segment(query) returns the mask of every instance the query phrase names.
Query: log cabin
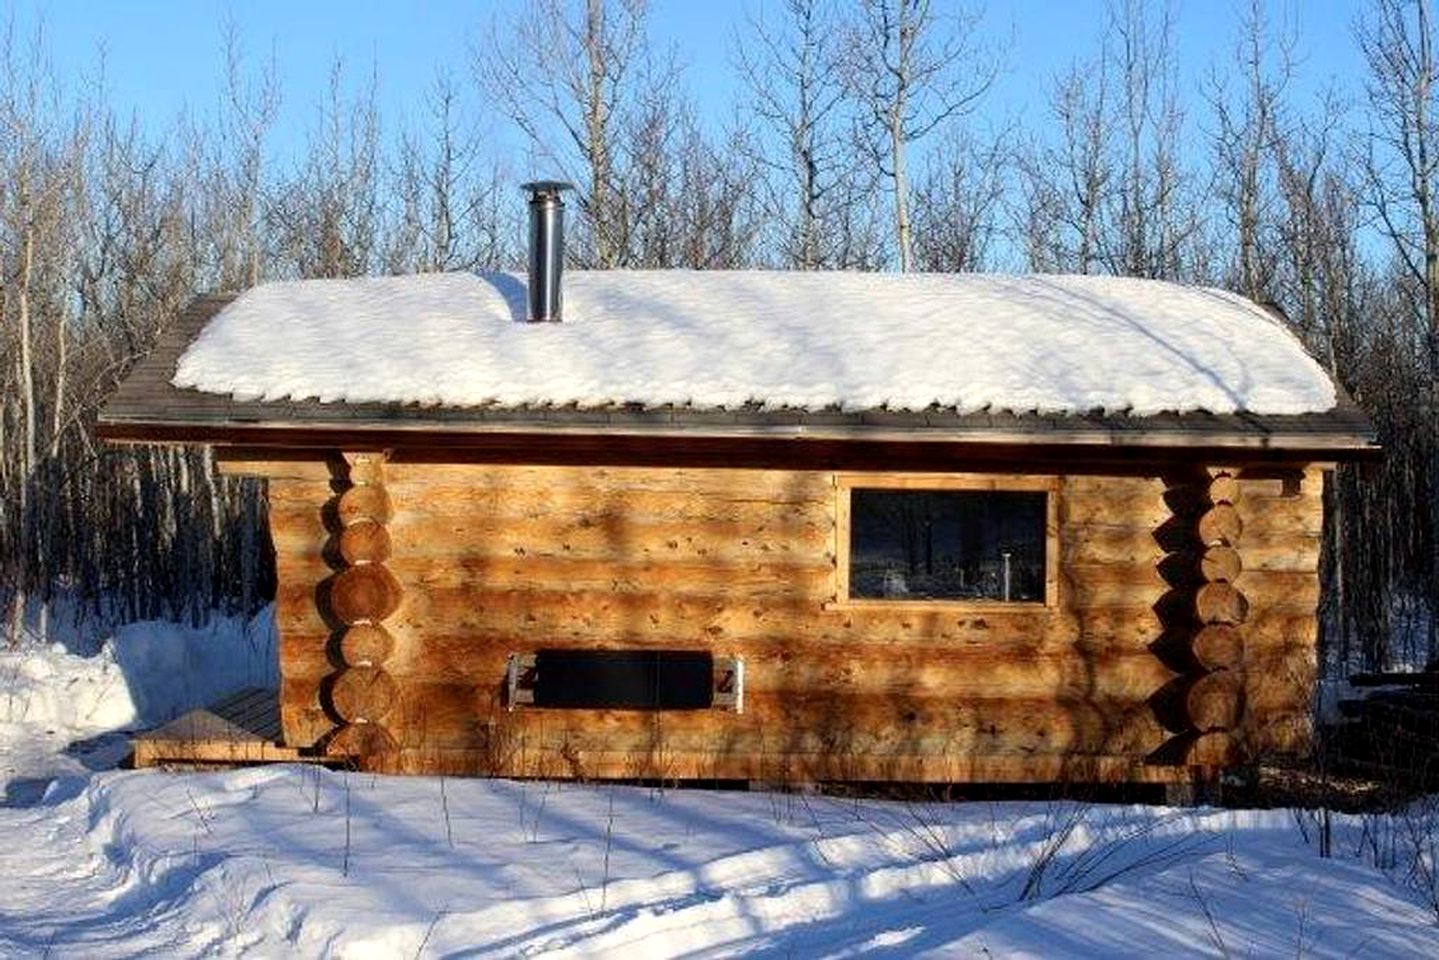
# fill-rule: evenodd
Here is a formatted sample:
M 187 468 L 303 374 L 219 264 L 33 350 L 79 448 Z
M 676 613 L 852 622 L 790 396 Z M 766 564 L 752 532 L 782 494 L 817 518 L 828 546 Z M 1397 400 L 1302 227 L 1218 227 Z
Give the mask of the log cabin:
M 280 747 L 382 771 L 533 777 L 796 781 L 1182 783 L 1305 751 L 1310 735 L 1326 475 L 1337 462 L 1375 455 L 1371 426 L 1272 311 L 1221 291 L 1118 278 L 656 271 L 560 272 L 555 191 L 534 190 L 529 273 L 281 282 L 194 301 L 106 406 L 99 429 L 111 442 L 210 444 L 219 470 L 265 478 L 278 578 Z

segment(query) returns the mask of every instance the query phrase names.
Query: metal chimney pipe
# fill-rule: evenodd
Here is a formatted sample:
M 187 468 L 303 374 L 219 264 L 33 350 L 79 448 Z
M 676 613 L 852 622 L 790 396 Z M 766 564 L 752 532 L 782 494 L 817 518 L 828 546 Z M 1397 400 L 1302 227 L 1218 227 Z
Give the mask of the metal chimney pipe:
M 564 253 L 564 214 L 563 191 L 575 189 L 572 184 L 558 181 L 535 181 L 523 185 L 523 189 L 529 192 L 528 308 L 527 321 L 532 322 L 560 322 L 562 318 L 562 276 Z

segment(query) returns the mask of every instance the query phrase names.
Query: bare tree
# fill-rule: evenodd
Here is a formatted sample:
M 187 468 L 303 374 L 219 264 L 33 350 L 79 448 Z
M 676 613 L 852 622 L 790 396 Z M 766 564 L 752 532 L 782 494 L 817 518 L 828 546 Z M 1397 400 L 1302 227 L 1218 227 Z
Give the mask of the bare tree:
M 1371 120 L 1364 165 L 1370 191 L 1368 197 L 1386 236 L 1422 294 L 1420 310 L 1432 337 L 1439 337 L 1439 208 L 1436 204 L 1436 175 L 1439 171 L 1439 152 L 1436 148 L 1435 107 L 1435 66 L 1431 9 L 1428 0 L 1374 0 L 1371 14 L 1355 30 L 1369 69 L 1368 98 Z
M 13 34 L 7 31 L 0 41 L 0 179 L 8 186 L 0 197 L 0 312 L 7 334 L 6 353 L 14 365 L 0 418 L 13 420 L 4 429 L 16 458 L 6 471 L 14 510 L 9 520 L 11 569 L 5 571 L 13 636 L 18 636 L 29 592 L 39 590 L 42 618 L 48 610 L 46 580 L 62 566 L 44 534 L 51 518 L 46 490 L 54 483 L 58 449 L 69 421 L 66 414 L 70 398 L 72 300 L 65 294 L 74 269 L 77 245 L 72 214 L 82 179 L 82 163 L 89 125 L 80 110 L 70 115 L 60 99 L 37 33 L 23 49 L 17 49 Z
M 859 176 L 842 76 L 840 21 L 828 0 L 784 0 L 776 19 L 750 18 L 747 35 L 737 44 L 736 61 L 749 95 L 749 109 L 780 148 L 774 151 L 768 141 L 756 141 L 753 155 L 770 176 L 766 182 L 766 209 L 771 218 L 784 226 L 780 244 L 782 262 L 793 268 L 808 270 L 845 266 L 839 255 L 852 231 L 853 205 L 846 203 L 846 186 Z
M 1021 218 L 1028 235 L 1026 243 L 1031 268 L 1185 280 L 1201 275 L 1202 204 L 1192 191 L 1193 174 L 1181 163 L 1183 115 L 1176 98 L 1169 5 L 1161 5 L 1156 23 L 1149 8 L 1138 0 L 1118 0 L 1111 11 L 1097 56 L 1074 66 L 1056 83 L 1051 98 L 1051 113 L 1057 123 L 1057 136 L 1041 137 L 1027 149 L 1021 164 L 1026 189 Z
M 1232 69 L 1211 75 L 1209 101 L 1217 126 L 1213 133 L 1215 160 L 1214 193 L 1223 206 L 1236 242 L 1235 262 L 1231 285 L 1256 301 L 1274 300 L 1277 264 L 1272 234 L 1279 201 L 1276 180 L 1277 145 L 1283 134 L 1283 96 L 1293 72 L 1292 38 L 1284 35 L 1275 37 L 1261 0 L 1252 0 L 1242 16 Z M 1229 77 L 1238 77 L 1240 88 L 1236 94 L 1231 88 Z
M 223 243 L 219 268 L 219 284 L 222 289 L 243 288 L 259 284 L 263 269 L 263 253 L 261 239 L 262 191 L 266 141 L 281 104 L 276 65 L 272 55 L 256 78 L 247 78 L 238 31 L 232 22 L 225 23 L 224 52 L 226 71 L 226 109 L 221 114 L 219 144 L 232 154 L 215 169 L 228 181 L 217 185 L 222 204 L 216 212 L 232 221 L 233 227 L 217 231 Z
M 860 0 L 858 15 L 847 46 L 846 86 L 858 105 L 863 141 L 877 170 L 888 182 L 894 221 L 894 237 L 900 271 L 909 271 L 913 264 L 908 148 L 945 123 L 971 110 L 991 87 L 997 74 L 997 58 L 975 36 L 983 12 L 964 9 L 948 17 L 938 12 L 930 0 Z
M 1371 122 L 1363 157 L 1368 202 L 1405 275 L 1394 290 L 1409 295 L 1410 311 L 1427 353 L 1427 389 L 1423 391 L 1428 452 L 1426 519 L 1429 561 L 1429 597 L 1439 597 L 1439 197 L 1439 129 L 1436 125 L 1436 65 L 1433 44 L 1434 25 L 1429 0 L 1374 0 L 1369 14 L 1356 27 L 1357 40 L 1368 64 L 1368 112 Z M 1430 653 L 1439 654 L 1439 619 L 1430 605 Z
M 276 232 L 282 269 L 304 278 L 366 275 L 374 266 L 378 250 L 379 212 L 378 181 L 379 121 L 375 103 L 376 81 L 373 72 L 359 97 L 347 99 L 342 62 L 336 60 L 331 66 L 326 96 L 319 108 L 303 164 L 267 207 Z
M 487 45 L 473 54 L 477 74 L 487 91 L 545 159 L 557 165 L 562 175 L 581 184 L 580 202 L 587 221 L 590 250 L 587 259 L 600 269 L 624 265 L 628 246 L 627 215 L 615 147 L 621 129 L 631 122 L 641 90 L 665 88 L 667 82 L 649 77 L 644 32 L 645 0 L 584 0 L 582 5 L 564 0 L 532 0 L 519 17 L 492 26 Z
M 1042 271 L 1065 271 L 1087 274 L 1099 267 L 1104 219 L 1114 176 L 1111 158 L 1113 126 L 1107 52 L 1103 49 L 1094 61 L 1075 65 L 1054 85 L 1050 105 L 1051 114 L 1058 127 L 1058 143 L 1030 145 L 1019 163 L 1025 185 L 1022 227 L 1030 268 Z
M 1107 240 L 1106 262 L 1112 273 L 1157 278 L 1178 278 L 1184 276 L 1183 249 L 1197 227 L 1184 191 L 1185 177 L 1179 162 L 1183 115 L 1176 96 L 1172 50 L 1173 27 L 1171 6 L 1166 2 L 1159 6 L 1158 23 L 1150 19 L 1152 9 L 1141 0 L 1124 0 L 1111 16 L 1113 74 L 1118 87 L 1119 170 L 1114 195 L 1118 207 L 1113 214 L 1114 228 Z
M 975 271 L 987 268 L 999 224 L 999 216 L 1004 198 L 1010 162 L 1007 133 L 982 143 L 969 136 L 954 137 L 930 162 L 914 193 L 915 259 L 919 269 L 934 271 Z
M 398 210 L 397 221 L 389 232 L 385 262 L 390 272 L 496 269 L 517 259 L 510 238 L 518 233 L 514 216 L 505 215 L 505 208 L 516 209 L 514 181 L 496 163 L 486 167 L 474 120 L 463 112 L 461 92 L 448 73 L 438 73 L 426 97 L 424 123 L 403 131 L 391 184 Z

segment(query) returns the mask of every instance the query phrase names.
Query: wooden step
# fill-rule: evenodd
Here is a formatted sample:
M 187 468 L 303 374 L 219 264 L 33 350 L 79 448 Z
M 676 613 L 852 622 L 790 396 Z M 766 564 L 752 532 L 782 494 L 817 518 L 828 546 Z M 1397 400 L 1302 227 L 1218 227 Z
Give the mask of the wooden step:
M 226 697 L 207 708 L 195 709 L 156 729 L 140 733 L 133 738 L 135 767 L 175 764 L 240 764 L 274 762 L 293 762 L 304 759 L 298 749 L 281 745 L 278 694 L 274 689 L 246 688 Z

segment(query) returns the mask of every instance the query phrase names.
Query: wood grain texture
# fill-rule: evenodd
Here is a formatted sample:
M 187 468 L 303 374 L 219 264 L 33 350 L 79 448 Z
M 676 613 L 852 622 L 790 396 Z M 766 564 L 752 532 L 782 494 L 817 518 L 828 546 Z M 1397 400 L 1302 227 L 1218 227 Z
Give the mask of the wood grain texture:
M 366 519 L 357 521 L 347 526 L 340 532 L 338 542 L 339 553 L 346 563 L 351 564 L 384 563 L 391 556 L 391 541 L 387 530 L 382 524 L 373 520 Z
M 1207 583 L 1200 587 L 1195 596 L 1195 609 L 1200 622 L 1207 624 L 1242 624 L 1248 616 L 1249 601 L 1246 595 L 1229 582 Z
M 377 563 L 346 568 L 333 579 L 329 592 L 329 606 L 335 616 L 347 625 L 366 621 L 380 621 L 392 615 L 399 607 L 403 594 L 403 588 L 392 572 Z
M 1209 670 L 1236 668 L 1242 664 L 1244 656 L 1244 638 L 1239 627 L 1228 624 L 1209 624 L 1202 628 L 1196 635 L 1193 642 L 1193 652 L 1200 665 Z
M 1211 501 L 1215 504 L 1233 504 L 1239 500 L 1241 488 L 1239 479 L 1234 473 L 1226 471 L 1215 472 L 1208 488 L 1208 494 Z
M 1201 677 L 1191 688 L 1186 699 L 1188 714 L 1195 728 L 1202 733 L 1213 731 L 1227 731 L 1236 729 L 1245 710 L 1244 693 L 1244 678 L 1235 670 L 1217 670 Z
M 281 633 L 285 743 L 298 748 L 339 736 L 341 718 L 329 699 L 342 664 L 380 658 L 396 689 L 385 719 L 395 769 L 517 775 L 951 780 L 1166 779 L 1173 775 L 1144 759 L 1169 737 L 1149 701 L 1176 680 L 1172 669 L 1149 650 L 1166 628 L 1155 610 L 1171 588 L 1160 571 L 1159 530 L 1172 519 L 1163 481 L 1142 476 L 1034 478 L 1054 491 L 1053 604 L 1038 609 L 857 607 L 836 604 L 839 557 L 836 475 L 766 470 L 450 465 L 392 462 L 385 466 L 387 557 L 398 599 L 380 637 L 328 618 L 317 598 L 340 583 L 345 551 L 332 469 L 288 464 L 271 486 L 271 517 L 280 578 L 276 617 Z M 507 710 L 501 691 L 507 654 L 563 646 L 708 650 L 746 660 L 745 713 Z M 1264 488 L 1280 515 L 1269 519 L 1239 480 L 1242 570 L 1234 584 L 1252 604 L 1242 628 L 1245 660 L 1266 651 L 1283 661 L 1313 649 L 1312 552 L 1317 562 L 1316 496 L 1281 497 L 1282 485 Z M 1270 696 L 1285 716 L 1301 696 L 1246 690 L 1240 747 L 1300 742 L 1292 733 L 1265 735 L 1252 707 Z M 1273 543 L 1259 538 L 1267 529 L 1285 534 Z
M 340 651 L 342 659 L 351 666 L 372 666 L 385 660 L 393 654 L 395 644 L 393 636 L 381 624 L 363 623 L 349 626 L 340 638 Z
M 1239 511 L 1231 503 L 1217 503 L 1200 517 L 1198 523 L 1198 533 L 1201 543 L 1206 546 L 1238 544 L 1242 535 L 1243 525 Z
M 383 670 L 373 666 L 351 666 L 336 674 L 330 689 L 330 701 L 335 714 L 347 723 L 378 723 L 384 720 L 394 706 L 397 698 L 398 686 L 388 668 Z
M 1213 582 L 1224 582 L 1233 583 L 1243 571 L 1243 560 L 1238 550 L 1226 545 L 1212 545 L 1205 550 L 1200 560 L 1200 571 L 1205 580 Z

